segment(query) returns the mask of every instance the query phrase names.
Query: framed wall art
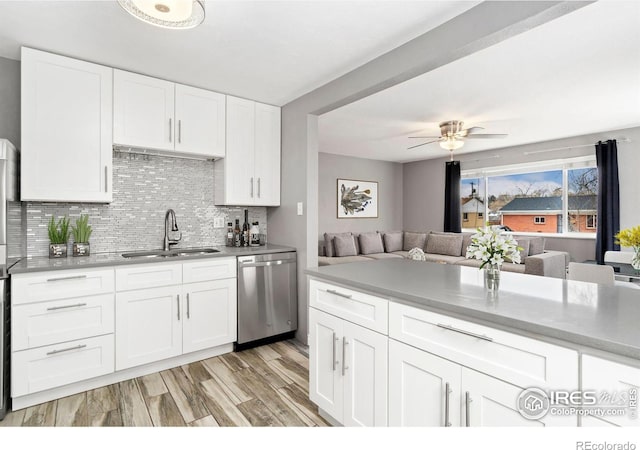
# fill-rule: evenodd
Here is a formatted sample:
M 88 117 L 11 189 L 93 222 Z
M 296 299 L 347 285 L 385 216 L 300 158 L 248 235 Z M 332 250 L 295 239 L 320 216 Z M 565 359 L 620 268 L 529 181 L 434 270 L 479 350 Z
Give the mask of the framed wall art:
M 378 218 L 378 183 L 371 181 L 341 179 L 337 179 L 337 218 Z

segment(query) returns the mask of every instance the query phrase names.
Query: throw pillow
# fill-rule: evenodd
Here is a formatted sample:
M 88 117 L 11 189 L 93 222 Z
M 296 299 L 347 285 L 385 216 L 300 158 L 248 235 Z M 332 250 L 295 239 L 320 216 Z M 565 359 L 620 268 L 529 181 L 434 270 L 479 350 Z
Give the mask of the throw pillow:
M 336 235 L 333 239 L 333 243 L 335 251 L 335 256 L 339 257 L 352 256 L 356 256 L 357 254 L 354 237 L 350 234 L 346 235 Z
M 514 238 L 517 242 L 517 246 L 522 248 L 522 250 L 520 250 L 520 263 L 524 265 L 525 257 L 529 255 L 531 239 L 526 237 Z M 507 263 L 512 261 L 508 258 L 506 258 Z
M 343 233 L 324 233 L 325 249 L 325 255 L 328 257 L 332 257 L 336 256 L 335 253 L 335 249 L 333 239 L 337 236 L 352 236 L 352 233 L 348 232 Z
M 403 232 L 386 232 L 383 237 L 385 251 L 389 253 L 396 251 L 401 251 L 403 248 Z
M 418 248 L 423 249 L 427 235 L 426 233 L 404 232 L 403 245 L 403 251 L 409 251 L 414 248 Z
M 460 256 L 461 254 L 463 237 L 461 234 L 453 234 L 449 235 L 443 234 L 430 234 L 426 247 L 426 253 L 455 256 Z
M 384 249 L 382 237 L 380 233 L 376 232 L 370 232 L 368 233 L 363 233 L 359 235 L 360 252 L 364 255 L 380 253 L 384 253 Z
M 531 237 L 530 240 L 529 252 L 529 256 L 536 255 L 544 253 L 545 239 L 544 237 Z

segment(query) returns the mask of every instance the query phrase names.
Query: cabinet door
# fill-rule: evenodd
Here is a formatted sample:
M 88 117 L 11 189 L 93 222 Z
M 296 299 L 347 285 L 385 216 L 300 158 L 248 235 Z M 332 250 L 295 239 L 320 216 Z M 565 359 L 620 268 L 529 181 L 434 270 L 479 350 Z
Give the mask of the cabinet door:
M 227 96 L 226 153 L 224 164 L 225 198 L 220 200 L 225 204 L 246 205 L 254 204 L 256 200 L 256 181 L 254 175 L 254 155 L 255 137 L 254 133 L 255 123 L 255 102 L 238 98 Z M 216 202 L 221 201 L 216 198 Z
M 281 150 L 281 111 L 279 107 L 264 104 L 256 103 L 255 108 L 255 179 L 256 187 L 254 200 L 257 205 L 280 206 L 280 172 Z
M 116 294 L 116 371 L 176 356 L 182 354 L 182 325 L 184 318 L 184 313 L 180 304 L 181 286 L 166 287 L 140 290 Z
M 450 426 L 460 426 L 460 366 L 426 352 L 390 339 L 389 344 L 389 426 L 445 426 L 446 422 Z
M 387 372 L 388 340 L 386 336 L 351 323 L 345 321 L 341 346 L 342 355 L 340 359 L 343 363 L 344 397 L 344 416 L 343 425 L 348 426 L 387 426 Z
M 462 367 L 462 399 L 463 409 L 461 422 L 467 426 L 490 426 L 503 427 L 507 426 L 528 427 L 542 427 L 548 425 L 568 425 L 577 426 L 577 420 L 576 416 L 557 419 L 549 415 L 537 420 L 530 420 L 522 416 L 516 407 L 518 397 L 523 389 L 484 374 Z
M 112 200 L 111 170 L 112 166 L 112 86 L 113 69 L 107 67 L 30 49 L 23 47 L 21 69 L 21 141 L 21 199 L 34 201 L 108 202 Z
M 236 295 L 237 290 L 235 278 L 190 284 L 183 286 L 183 353 L 187 353 L 234 342 L 237 334 Z
M 338 353 L 342 337 L 343 321 L 336 317 L 309 307 L 309 329 L 310 333 L 309 350 L 309 397 L 318 407 L 326 412 L 341 424 L 343 420 L 343 378 L 341 372 L 342 368 Z
M 226 99 L 225 95 L 183 85 L 175 84 L 175 108 L 176 134 L 175 151 L 183 153 L 202 155 L 213 158 L 223 158 L 225 154 L 225 123 Z
M 133 73 L 114 70 L 114 90 L 113 101 L 114 109 L 113 138 L 114 144 L 144 148 L 166 150 L 173 150 L 175 138 L 174 101 L 174 83 Z

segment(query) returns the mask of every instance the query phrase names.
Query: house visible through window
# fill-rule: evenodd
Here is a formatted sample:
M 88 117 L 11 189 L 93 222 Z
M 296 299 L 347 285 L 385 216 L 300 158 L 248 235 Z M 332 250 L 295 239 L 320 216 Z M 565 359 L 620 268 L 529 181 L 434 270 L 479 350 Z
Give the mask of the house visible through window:
M 515 232 L 548 233 L 595 233 L 597 226 L 597 198 L 598 176 L 593 157 L 582 157 L 569 159 L 462 171 L 461 190 L 461 208 L 463 219 L 463 229 L 472 230 L 485 224 L 500 225 Z

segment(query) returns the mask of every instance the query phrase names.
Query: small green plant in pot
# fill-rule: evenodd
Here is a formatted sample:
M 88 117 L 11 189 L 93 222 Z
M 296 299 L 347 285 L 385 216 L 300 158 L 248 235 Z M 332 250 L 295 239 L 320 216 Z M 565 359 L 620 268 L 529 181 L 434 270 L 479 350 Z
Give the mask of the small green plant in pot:
M 50 258 L 62 258 L 67 257 L 67 243 L 70 235 L 69 224 L 69 219 L 65 216 L 56 221 L 54 216 L 52 216 L 48 224 L 48 234 L 50 242 L 49 255 Z
M 90 248 L 89 239 L 92 233 L 92 227 L 88 223 L 89 218 L 88 215 L 81 215 L 76 221 L 75 226 L 72 226 L 72 231 L 74 239 L 73 250 L 73 256 L 90 256 Z

